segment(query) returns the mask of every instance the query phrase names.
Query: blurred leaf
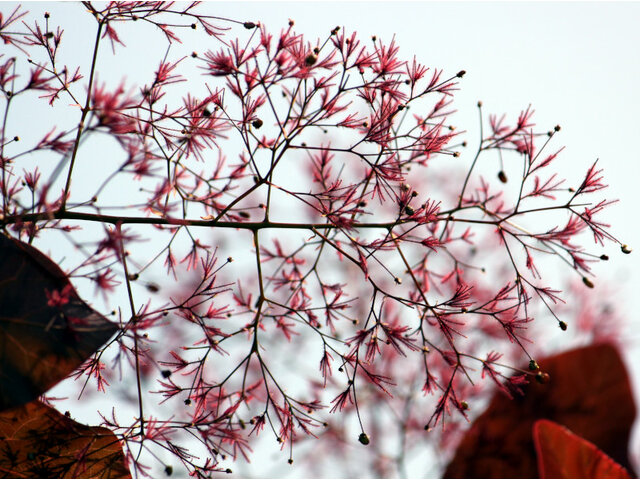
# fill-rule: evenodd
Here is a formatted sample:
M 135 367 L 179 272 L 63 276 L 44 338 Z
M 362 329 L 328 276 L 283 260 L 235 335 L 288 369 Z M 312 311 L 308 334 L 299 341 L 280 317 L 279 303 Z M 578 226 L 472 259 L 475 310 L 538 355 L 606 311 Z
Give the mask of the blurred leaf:
M 131 478 L 125 463 L 124 455 L 118 439 L 109 429 L 101 427 L 89 427 L 76 422 L 39 401 L 35 401 L 0 413 L 0 475 L 4 477 L 17 478 Z
M 576 435 L 563 426 L 548 420 L 539 420 L 534 424 L 533 435 L 538 461 L 539 478 L 631 478 L 626 470 L 599 449 L 595 445 Z
M 0 410 L 26 404 L 45 392 L 79 366 L 117 331 L 117 326 L 92 309 L 80 299 L 62 270 L 46 256 L 30 245 L 0 234 Z
M 532 430 L 534 422 L 539 419 L 549 419 L 564 425 L 576 434 L 593 443 L 632 473 L 627 453 L 629 438 L 636 411 L 632 393 L 625 367 L 616 348 L 607 344 L 600 344 L 570 351 L 538 361 L 541 369 L 551 376 L 548 384 L 540 384 L 533 380 L 524 388 L 525 396 L 517 396 L 512 400 L 501 392 L 495 394 L 485 412 L 476 419 L 470 429 L 466 432 L 444 474 L 444 478 L 535 478 L 538 472 Z

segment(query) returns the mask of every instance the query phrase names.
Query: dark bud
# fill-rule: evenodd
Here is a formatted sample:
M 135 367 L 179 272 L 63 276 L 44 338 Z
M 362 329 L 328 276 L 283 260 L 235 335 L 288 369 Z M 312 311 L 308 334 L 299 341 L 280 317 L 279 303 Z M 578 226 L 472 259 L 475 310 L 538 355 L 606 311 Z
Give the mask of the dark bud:
M 256 27 L 256 24 L 253 22 L 244 22 L 243 26 L 244 26 L 245 29 L 252 29 Z
M 188 398 L 184 400 L 184 404 L 188 406 L 191 405 L 191 399 Z
M 151 283 L 147 283 L 146 286 L 147 290 L 152 293 L 156 293 L 159 292 L 160 288 L 157 284 Z
M 459 78 L 462 78 L 466 73 L 466 71 L 464 70 L 462 70 L 458 72 L 456 76 Z
M 363 432 L 359 435 L 358 440 L 361 444 L 366 445 L 368 445 L 370 442 L 368 435 Z
M 230 474 L 232 473 L 232 470 L 229 468 L 228 467 L 225 471 L 225 473 Z
M 559 326 L 561 330 L 565 331 L 567 330 L 567 326 L 566 322 L 562 321 L 559 321 Z
M 197 24 L 193 23 L 191 24 L 191 28 L 195 30 L 197 26 L 195 25 Z
M 404 212 L 408 215 L 412 215 L 416 212 L 415 211 L 411 206 L 407 205 L 406 207 L 405 205 Z
M 172 466 L 168 465 L 167 465 L 164 470 L 164 471 L 167 476 L 171 476 L 173 472 L 173 470 Z
M 263 126 L 263 122 L 261 119 L 257 119 L 252 122 L 252 126 L 257 129 L 259 129 Z
M 469 408 L 469 406 L 467 402 L 466 401 L 462 401 L 460 404 L 462 410 L 468 410 Z
M 291 28 L 293 26 L 295 22 L 291 19 L 289 19 L 288 24 Z
M 18 136 L 14 136 L 13 141 L 17 142 L 20 141 L 20 137 Z
M 202 116 L 205 117 L 209 117 L 211 116 L 211 112 L 206 108 L 204 110 L 203 108 Z
M 554 131 L 557 132 L 561 130 L 561 126 L 559 125 L 557 125 L 554 127 Z
M 50 14 L 49 12 L 45 12 L 44 17 L 46 19 L 50 18 Z
M 239 214 L 239 216 L 245 219 L 249 219 L 250 218 L 250 214 L 247 212 L 245 211 L 241 211 L 237 214 Z
M 170 377 L 172 373 L 171 371 L 167 369 L 168 370 L 162 370 L 161 373 L 163 377 L 164 378 L 168 378 Z
M 531 359 L 528 366 L 529 370 L 534 371 L 539 369 L 539 366 L 535 360 Z
M 129 274 L 129 279 L 130 281 L 134 281 L 138 280 L 139 276 L 139 274 L 137 273 L 132 273 L 134 274 Z
M 583 277 L 582 280 L 585 285 L 589 288 L 594 288 L 594 285 L 589 278 L 585 277 Z
M 500 170 L 498 174 L 498 176 L 499 180 L 503 183 L 507 183 L 507 177 L 504 171 Z
M 314 54 L 309 54 L 305 59 L 305 63 L 307 66 L 311 66 L 315 64 L 317 61 L 317 56 Z
M 609 259 L 608 255 L 604 254 L 600 256 L 600 259 L 605 261 L 609 260 Z
M 191 57 L 193 58 L 197 58 L 198 55 L 197 52 L 193 51 L 195 52 L 192 52 Z
M 68 418 L 70 418 L 70 416 L 71 416 L 69 411 L 65 411 L 64 415 Z
M 234 261 L 233 256 L 232 258 L 231 256 L 227 258 L 227 262 L 231 263 L 232 262 Z
M 291 464 L 289 465 L 293 464 L 293 459 L 291 458 L 288 459 L 288 464 Z
M 621 251 L 626 254 L 630 254 L 632 250 L 625 244 L 624 243 L 621 247 Z

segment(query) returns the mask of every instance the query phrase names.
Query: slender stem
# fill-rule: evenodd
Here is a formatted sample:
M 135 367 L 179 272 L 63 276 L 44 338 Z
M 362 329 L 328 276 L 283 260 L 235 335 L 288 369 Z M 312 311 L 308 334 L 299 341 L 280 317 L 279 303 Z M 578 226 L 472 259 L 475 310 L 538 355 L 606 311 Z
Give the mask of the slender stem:
M 144 419 L 142 397 L 141 378 L 139 360 L 139 353 L 137 332 L 133 331 L 136 376 L 140 425 L 140 434 L 142 441 L 144 438 Z M 120 242 L 122 262 L 125 276 L 132 321 L 135 326 L 138 320 L 136 312 L 131 287 L 129 274 L 126 259 L 127 252 L 125 251 L 123 239 L 121 233 L 121 227 L 119 223 L 116 228 L 120 237 Z
M 103 26 L 103 22 L 99 20 L 96 37 L 88 85 L 87 88 L 87 95 L 85 105 L 82 112 L 72 153 L 61 205 L 61 210 L 64 211 L 66 206 L 67 199 L 69 195 L 72 174 L 76 159 L 81 137 L 83 132 L 85 120 L 90 109 L 91 95 L 97 62 L 97 57 L 101 34 Z

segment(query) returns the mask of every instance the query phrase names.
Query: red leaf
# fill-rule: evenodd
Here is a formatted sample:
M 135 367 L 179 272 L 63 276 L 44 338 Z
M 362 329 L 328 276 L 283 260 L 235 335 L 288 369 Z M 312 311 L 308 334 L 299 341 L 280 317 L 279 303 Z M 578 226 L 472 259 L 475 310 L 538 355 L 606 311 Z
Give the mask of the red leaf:
M 565 427 L 549 420 L 539 420 L 534 424 L 533 433 L 534 442 L 537 455 L 539 474 L 540 478 L 631 478 L 627 471 L 603 452 L 597 446 L 575 434 Z
M 95 311 L 79 298 L 63 271 L 45 255 L 30 245 L 0 234 L 0 410 L 22 405 L 34 400 L 68 375 L 81 364 L 117 331 L 117 326 Z
M 628 441 L 636 410 L 625 367 L 616 348 L 610 345 L 601 344 L 574 350 L 538 361 L 541 369 L 549 374 L 551 380 L 544 385 L 534 381 L 521 386 L 525 394 L 511 399 L 501 392 L 495 394 L 486 411 L 478 417 L 463 438 L 444 474 L 444 478 L 535 478 L 538 473 L 532 431 L 535 420 L 548 419 L 565 425 L 578 435 L 597 445 L 608 455 L 628 470 L 632 471 L 627 454 Z
M 12 478 L 132 478 L 125 464 L 125 460 L 120 443 L 114 434 L 107 428 L 86 426 L 76 422 L 38 401 L 34 401 L 23 406 L 3 411 L 0 415 L 0 476 Z

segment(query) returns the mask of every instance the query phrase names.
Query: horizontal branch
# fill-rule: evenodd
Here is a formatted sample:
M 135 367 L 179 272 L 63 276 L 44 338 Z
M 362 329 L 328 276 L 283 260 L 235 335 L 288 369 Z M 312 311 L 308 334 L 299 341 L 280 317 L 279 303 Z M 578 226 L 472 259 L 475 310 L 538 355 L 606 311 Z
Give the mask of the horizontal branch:
M 38 222 L 56 220 L 75 220 L 115 224 L 140 224 L 182 226 L 211 227 L 243 229 L 254 231 L 271 228 L 278 229 L 305 229 L 312 230 L 345 228 L 331 223 L 298 223 L 263 221 L 257 222 L 220 221 L 205 219 L 158 218 L 133 216 L 131 217 L 59 210 L 52 212 L 32 213 L 20 215 L 10 215 L 0 219 L 1 226 L 23 222 Z M 390 229 L 396 226 L 408 222 L 373 222 L 371 223 L 353 223 L 351 227 L 355 229 L 364 228 L 371 228 Z

